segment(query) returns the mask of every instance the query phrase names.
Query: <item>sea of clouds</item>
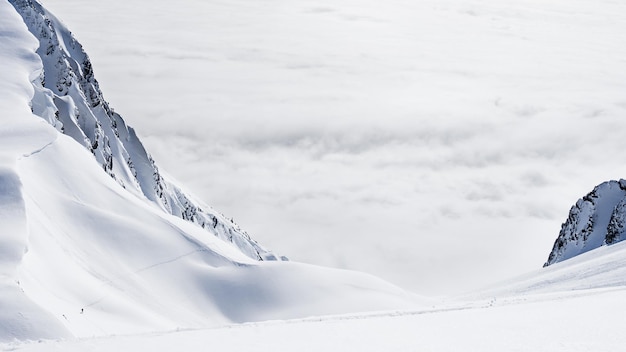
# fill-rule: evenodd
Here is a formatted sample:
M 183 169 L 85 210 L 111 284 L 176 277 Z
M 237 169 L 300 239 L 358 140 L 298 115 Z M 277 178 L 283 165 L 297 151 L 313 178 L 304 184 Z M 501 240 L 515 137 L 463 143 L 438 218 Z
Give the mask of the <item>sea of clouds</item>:
M 261 243 L 294 260 L 370 272 L 406 288 L 426 294 L 460 292 L 542 266 L 571 205 L 600 182 L 626 176 L 625 139 L 621 131 L 626 122 L 626 23 L 622 18 L 626 4 L 585 0 L 552 2 L 517 0 L 504 3 L 494 0 L 394 1 L 264 0 L 201 1 L 45 0 L 44 4 L 70 27 L 90 55 L 106 99 L 136 130 L 162 169 L 199 197 L 239 223 Z

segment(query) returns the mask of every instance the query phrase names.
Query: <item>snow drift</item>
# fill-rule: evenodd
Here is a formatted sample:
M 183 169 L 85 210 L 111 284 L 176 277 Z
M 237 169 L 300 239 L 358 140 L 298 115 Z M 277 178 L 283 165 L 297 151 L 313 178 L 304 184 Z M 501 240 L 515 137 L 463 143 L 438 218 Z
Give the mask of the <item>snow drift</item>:
M 365 274 L 281 261 L 253 240 L 235 224 L 164 179 L 134 132 L 103 98 L 87 56 L 68 30 L 36 1 L 13 0 L 0 3 L 0 59 L 3 64 L 3 78 L 0 84 L 0 251 L 0 341 L 102 335 L 211 326 L 234 322 L 292 318 L 313 315 L 410 307 L 417 303 L 415 297 L 381 280 Z

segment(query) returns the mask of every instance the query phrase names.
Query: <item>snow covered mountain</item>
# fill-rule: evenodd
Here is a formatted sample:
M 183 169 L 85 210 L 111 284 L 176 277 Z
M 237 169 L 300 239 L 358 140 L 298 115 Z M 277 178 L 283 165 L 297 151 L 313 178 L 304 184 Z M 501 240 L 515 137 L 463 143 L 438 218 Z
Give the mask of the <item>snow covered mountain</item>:
M 426 302 L 372 276 L 272 259 L 276 256 L 253 241 L 228 220 L 163 178 L 134 133 L 103 98 L 86 55 L 65 27 L 36 1 L 0 1 L 0 232 L 0 350 L 39 351 L 205 351 L 208 346 L 219 351 L 336 350 L 378 351 L 383 350 L 467 351 L 619 351 L 626 343 L 626 335 L 621 332 L 626 300 L 626 242 L 609 245 L 623 239 L 624 180 L 602 184 L 575 205 L 555 245 L 554 264 L 483 291 L 459 298 Z M 534 20 L 543 19 L 544 11 L 531 15 L 533 31 L 538 29 Z M 249 324 L 231 324 L 264 320 L 282 320 Z M 470 7 L 466 16 L 479 19 Z M 354 313 L 368 310 L 384 310 L 376 313 Z M 316 12 L 328 12 L 328 8 L 316 7 Z M 588 15 L 583 10 L 576 22 Z M 459 260 L 454 256 L 445 256 L 445 260 Z M 478 254 L 465 250 L 470 257 Z
M 32 111 L 63 133 L 71 137 L 92 153 L 105 172 L 130 192 L 140 197 L 144 197 L 166 212 L 197 224 L 216 236 L 234 243 L 239 249 L 252 258 L 262 260 L 277 260 L 276 256 L 259 245 L 235 224 L 207 206 L 193 199 L 174 184 L 164 179 L 154 161 L 147 152 L 133 129 L 127 125 L 120 115 L 115 113 L 104 98 L 94 74 L 89 57 L 67 28 L 36 1 L 24 0 L 11 0 L 12 4 L 24 20 L 29 30 L 39 41 L 37 52 L 43 64 L 43 69 L 33 81 L 35 92 L 32 102 Z
M 612 180 L 598 185 L 588 194 L 577 201 L 570 211 L 567 220 L 562 225 L 560 233 L 556 240 L 552 250 L 544 267 L 560 262 L 604 245 L 610 245 L 626 239 L 626 180 L 616 181 Z
M 420 303 L 415 297 L 377 278 L 364 274 L 283 261 L 254 241 L 233 223 L 163 178 L 134 132 L 103 98 L 87 55 L 64 25 L 37 2 L 28 0 L 0 1 L 0 56 L 2 79 L 0 83 L 0 286 L 0 341 L 120 334 L 220 325 L 237 322 L 292 318 L 314 315 L 409 307 Z

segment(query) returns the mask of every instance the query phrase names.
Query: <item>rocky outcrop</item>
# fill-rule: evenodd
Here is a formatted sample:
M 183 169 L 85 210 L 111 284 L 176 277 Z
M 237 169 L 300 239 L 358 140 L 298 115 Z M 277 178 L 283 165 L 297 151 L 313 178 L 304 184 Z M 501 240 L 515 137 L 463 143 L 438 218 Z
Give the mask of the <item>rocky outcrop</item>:
M 573 257 L 604 245 L 610 245 L 626 239 L 626 186 L 626 180 L 616 181 L 612 180 L 598 185 L 588 194 L 577 201 L 570 211 L 567 220 L 562 225 L 560 233 L 546 262 L 544 267 Z

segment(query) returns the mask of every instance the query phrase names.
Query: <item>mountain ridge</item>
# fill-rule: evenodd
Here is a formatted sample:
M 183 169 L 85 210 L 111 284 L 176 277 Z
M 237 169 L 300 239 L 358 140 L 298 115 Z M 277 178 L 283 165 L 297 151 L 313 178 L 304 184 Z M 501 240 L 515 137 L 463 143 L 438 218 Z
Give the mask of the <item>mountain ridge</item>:
M 261 246 L 236 224 L 208 206 L 194 199 L 162 176 L 154 160 L 146 150 L 132 127 L 126 125 L 124 119 L 109 106 L 100 89 L 89 57 L 70 31 L 54 16 L 35 0 L 11 0 L 10 2 L 22 17 L 30 32 L 37 37 L 40 43 L 37 53 L 43 62 L 43 71 L 32 80 L 35 92 L 31 105 L 33 113 L 39 116 L 60 132 L 70 136 L 92 153 L 105 171 L 123 187 L 137 196 L 146 198 L 165 212 L 196 224 L 219 238 L 231 242 L 252 258 L 259 260 L 279 260 L 284 259 Z

